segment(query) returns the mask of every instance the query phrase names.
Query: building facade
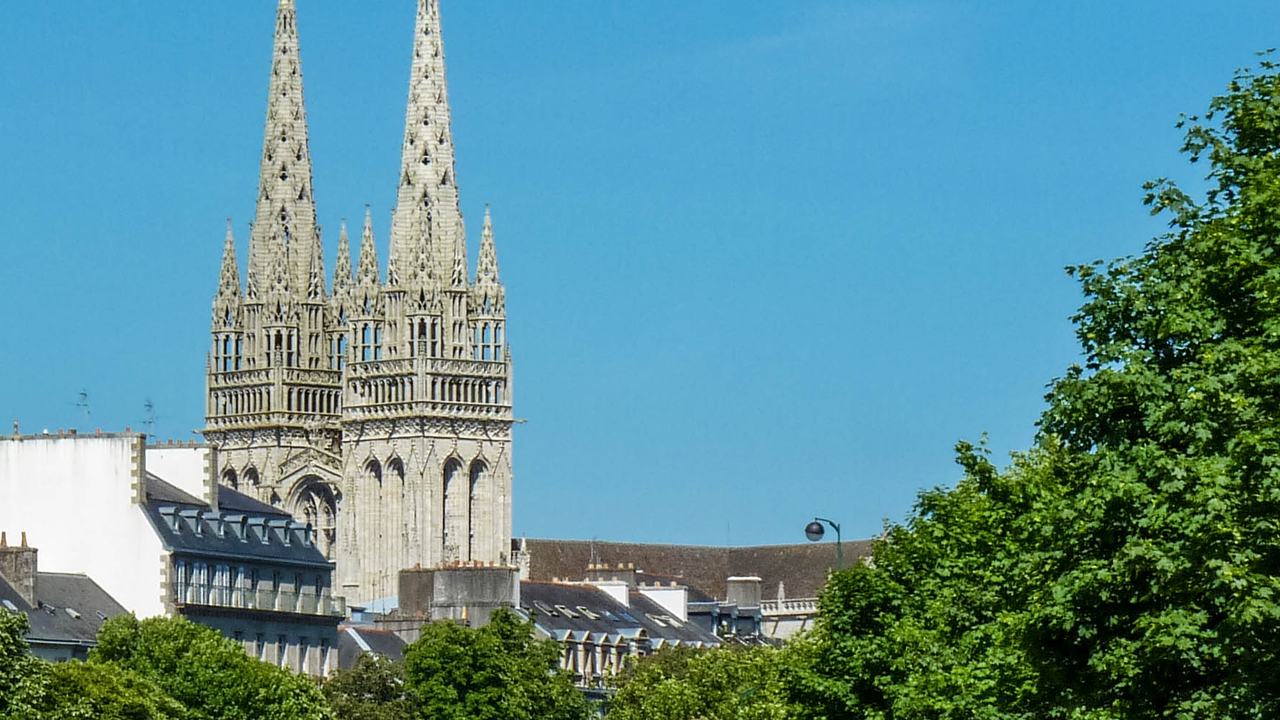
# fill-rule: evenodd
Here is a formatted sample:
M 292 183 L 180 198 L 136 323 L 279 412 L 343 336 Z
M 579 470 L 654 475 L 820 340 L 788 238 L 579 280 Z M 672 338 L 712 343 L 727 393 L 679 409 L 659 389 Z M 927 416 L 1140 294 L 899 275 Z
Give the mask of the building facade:
M 126 609 L 107 593 L 93 579 L 83 574 L 41 572 L 38 568 L 38 550 L 28 545 L 26 533 L 21 533 L 21 545 L 9 546 L 5 532 L 0 530 L 0 612 L 24 613 L 28 618 L 29 629 L 25 636 L 32 654 L 51 662 L 87 659 L 89 650 L 96 645 L 97 634 L 107 619 L 127 613 Z
M 320 549 L 337 563 L 341 593 L 356 604 L 394 595 L 400 568 L 461 564 L 509 564 L 512 474 L 512 364 L 506 337 L 505 291 L 500 279 L 491 218 L 486 210 L 475 275 L 468 271 L 468 244 L 459 204 L 438 0 L 419 0 L 398 193 L 385 269 L 380 263 L 368 208 L 355 265 L 345 224 L 341 229 L 331 285 L 327 278 L 313 191 L 295 1 L 279 0 L 257 206 L 249 238 L 245 280 L 242 284 L 234 237 L 228 226 L 219 285 L 213 304 L 212 344 L 207 371 L 206 440 L 219 449 L 221 483 L 284 510 L 316 529 Z
M 197 445 L 147 445 L 146 436 L 134 433 L 83 435 L 79 434 L 0 436 L 0 525 L 40 548 L 41 564 L 91 578 L 122 607 L 140 617 L 182 616 L 240 642 L 251 655 L 293 670 L 322 676 L 336 666 L 339 624 L 346 613 L 343 603 L 334 591 L 333 566 L 315 544 L 316 531 L 277 509 L 218 484 L 216 449 Z M 45 610 L 59 607 L 90 640 L 89 623 L 80 623 L 91 610 L 111 614 L 99 600 L 66 600 L 89 593 L 54 575 L 35 571 L 35 553 L 21 548 L 0 553 L 0 573 L 22 593 L 27 604 Z M 22 563 L 3 561 L 10 556 L 22 559 Z

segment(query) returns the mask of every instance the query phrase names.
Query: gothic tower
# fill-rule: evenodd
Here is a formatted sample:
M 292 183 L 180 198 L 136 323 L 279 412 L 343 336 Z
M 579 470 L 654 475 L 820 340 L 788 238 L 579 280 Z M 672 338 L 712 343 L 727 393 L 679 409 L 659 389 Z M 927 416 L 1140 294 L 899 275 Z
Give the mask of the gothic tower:
M 418 565 L 509 563 L 511 518 L 511 355 L 505 340 L 505 291 L 500 280 L 491 218 L 487 211 L 474 280 L 467 271 L 468 249 L 457 187 L 438 0 L 419 0 L 399 186 L 385 277 L 379 267 L 370 211 L 366 210 L 357 263 L 353 268 L 347 227 L 342 225 L 331 291 L 326 288 L 319 228 L 316 224 L 294 0 L 279 0 L 256 221 L 251 228 L 246 285 L 242 288 L 229 224 L 212 325 L 213 344 L 208 366 L 206 440 L 220 448 L 222 482 L 285 508 L 315 529 L 318 543 L 338 562 L 338 578 L 349 601 L 366 602 L 396 594 L 397 571 Z

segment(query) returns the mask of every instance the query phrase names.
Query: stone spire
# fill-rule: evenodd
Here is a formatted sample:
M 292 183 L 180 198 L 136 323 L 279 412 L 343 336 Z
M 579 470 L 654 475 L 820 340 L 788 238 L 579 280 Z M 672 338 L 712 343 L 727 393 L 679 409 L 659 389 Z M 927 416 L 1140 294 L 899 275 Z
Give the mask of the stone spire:
M 356 280 L 358 286 L 372 286 L 377 287 L 380 283 L 378 263 L 370 210 L 367 206 L 365 219 L 363 227 Z
M 496 248 L 490 210 L 486 207 L 482 237 L 479 251 L 475 287 L 475 300 L 477 307 L 490 312 L 502 312 L 505 304 L 505 293 L 500 279 Z
M 350 244 L 346 222 L 344 218 L 341 225 L 332 288 L 332 296 L 336 299 L 346 297 L 351 293 L 354 282 L 354 274 L 351 257 Z
M 235 242 L 231 222 L 228 218 L 223 253 L 219 285 L 213 307 L 213 322 L 215 328 L 228 329 L 235 326 L 238 320 L 238 309 L 241 293 L 241 288 L 238 264 L 235 251 Z
M 249 267 L 252 296 L 264 289 L 256 286 L 264 280 L 279 291 L 282 278 L 277 277 L 278 265 L 283 262 L 291 290 L 300 292 L 308 289 L 319 243 L 317 230 L 299 48 L 295 0 L 280 0 L 278 8 L 255 224 L 251 233 Z
M 353 301 L 356 313 L 367 317 L 381 312 L 381 292 L 378 262 L 370 212 L 367 208 L 363 230 L 356 274 L 356 283 Z
M 419 0 L 402 158 L 398 204 L 391 237 L 391 261 L 402 275 L 398 279 L 409 288 L 426 289 L 433 279 L 420 277 L 429 268 L 435 278 L 450 278 L 457 243 L 462 243 L 465 258 L 465 248 L 455 175 L 455 154 L 451 131 L 440 17 L 439 0 Z
M 239 298 L 241 288 L 238 264 L 235 249 L 235 243 L 232 226 L 232 221 L 227 219 L 227 229 L 224 244 L 218 293 L 218 298 Z

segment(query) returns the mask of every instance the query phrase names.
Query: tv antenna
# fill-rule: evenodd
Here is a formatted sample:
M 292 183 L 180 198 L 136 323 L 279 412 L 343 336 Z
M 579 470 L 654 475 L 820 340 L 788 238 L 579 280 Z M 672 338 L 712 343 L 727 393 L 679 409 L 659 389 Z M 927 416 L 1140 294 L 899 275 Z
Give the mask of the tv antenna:
M 89 395 L 86 390 L 81 390 L 78 395 L 78 401 L 74 405 L 83 410 L 85 420 L 87 427 L 91 414 L 89 400 Z
M 159 419 L 155 411 L 155 406 L 152 400 L 148 398 L 144 403 L 144 408 L 146 415 L 143 425 L 147 427 L 147 435 L 154 435 L 154 428 L 156 423 Z

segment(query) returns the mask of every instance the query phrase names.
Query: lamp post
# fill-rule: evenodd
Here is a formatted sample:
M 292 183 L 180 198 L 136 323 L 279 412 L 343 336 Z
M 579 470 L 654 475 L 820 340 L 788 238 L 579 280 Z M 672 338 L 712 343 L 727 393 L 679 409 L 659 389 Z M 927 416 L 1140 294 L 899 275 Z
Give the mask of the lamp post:
M 837 570 L 843 570 L 843 561 L 840 528 L 839 524 L 831 520 L 825 518 L 815 517 L 814 521 L 808 524 L 805 529 L 805 535 L 808 540 L 816 542 L 822 539 L 825 533 L 825 529 L 822 523 L 827 523 L 836 532 L 837 560 Z

